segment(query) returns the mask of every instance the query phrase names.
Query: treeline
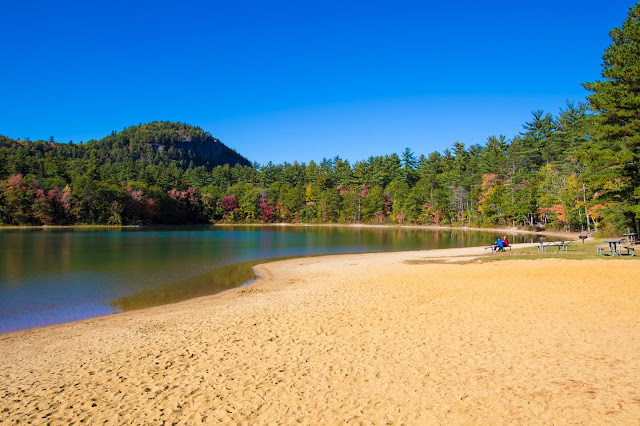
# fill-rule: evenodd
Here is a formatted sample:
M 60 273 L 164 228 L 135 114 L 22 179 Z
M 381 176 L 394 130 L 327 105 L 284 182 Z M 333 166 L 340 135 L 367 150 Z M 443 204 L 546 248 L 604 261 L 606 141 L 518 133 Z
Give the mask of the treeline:
M 401 153 L 374 157 L 351 164 L 339 157 L 308 163 L 220 166 L 210 169 L 186 160 L 182 149 L 171 148 L 158 151 L 152 144 L 166 145 L 166 140 L 146 131 L 144 140 L 132 128 L 106 138 L 93 146 L 0 139 L 0 158 L 2 162 L 0 189 L 1 204 L 0 221 L 6 224 L 134 224 L 238 222 L 374 223 L 533 226 L 539 223 L 559 229 L 578 229 L 587 226 L 587 215 L 596 222 L 602 218 L 603 208 L 593 199 L 594 191 L 581 179 L 584 168 L 580 150 L 592 136 L 592 124 L 585 105 L 568 104 L 557 117 L 536 110 L 521 135 L 510 141 L 502 136 L 488 138 L 486 144 L 469 146 L 456 142 L 451 149 L 418 156 L 408 148 Z
M 587 104 L 567 103 L 556 116 L 536 110 L 519 135 L 510 140 L 502 136 L 490 136 L 485 144 L 466 146 L 458 141 L 444 151 L 418 155 L 408 148 L 401 152 L 351 163 L 338 157 L 308 163 L 249 165 L 248 161 L 197 127 L 176 123 L 158 122 L 132 127 L 103 139 L 84 144 L 20 141 L 0 136 L 0 223 L 22 225 L 75 224 L 161 224 L 228 222 L 378 223 L 540 227 L 578 231 L 606 226 L 613 230 L 639 229 L 640 211 L 640 63 L 640 5 L 634 5 L 622 27 L 611 30 L 612 43 L 604 54 L 603 80 L 583 85 L 591 92 Z

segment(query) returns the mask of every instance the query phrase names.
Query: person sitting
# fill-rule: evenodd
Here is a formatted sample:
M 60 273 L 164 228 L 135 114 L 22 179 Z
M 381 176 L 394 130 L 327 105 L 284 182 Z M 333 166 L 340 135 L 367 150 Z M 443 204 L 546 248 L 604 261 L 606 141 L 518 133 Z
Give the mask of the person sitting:
M 496 252 L 500 251 L 504 251 L 504 241 L 501 239 L 499 237 L 496 243 L 496 249 L 495 247 Z
M 503 239 L 503 246 L 504 248 L 509 247 L 509 242 L 508 244 L 507 236 L 504 236 Z

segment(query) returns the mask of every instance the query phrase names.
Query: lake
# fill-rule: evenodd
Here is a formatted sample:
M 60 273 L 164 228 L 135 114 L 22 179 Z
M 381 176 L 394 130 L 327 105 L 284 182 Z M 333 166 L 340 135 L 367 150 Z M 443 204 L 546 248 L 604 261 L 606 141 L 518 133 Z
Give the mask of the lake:
M 250 282 L 255 279 L 251 266 L 267 259 L 314 255 L 446 248 L 483 245 L 495 240 L 499 235 L 494 233 L 395 227 L 276 226 L 200 226 L 196 227 L 103 228 L 11 229 L 0 230 L 0 333 L 29 328 L 72 321 L 124 311 L 175 302 L 218 292 Z M 522 235 L 510 235 L 511 242 L 531 242 L 535 237 Z

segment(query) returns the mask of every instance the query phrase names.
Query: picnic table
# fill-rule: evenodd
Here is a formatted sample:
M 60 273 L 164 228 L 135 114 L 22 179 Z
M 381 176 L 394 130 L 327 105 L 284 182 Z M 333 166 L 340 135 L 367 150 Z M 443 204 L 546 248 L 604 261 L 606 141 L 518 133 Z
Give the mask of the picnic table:
M 568 246 L 572 243 L 576 241 L 574 240 L 559 240 L 557 241 L 546 242 L 544 241 L 540 241 L 540 244 L 538 248 L 538 251 L 545 251 L 549 247 L 558 247 L 559 251 L 560 250 L 568 251 Z
M 607 240 L 603 240 L 603 242 L 608 243 L 609 247 L 609 256 L 616 256 L 614 255 L 622 256 L 621 249 L 622 251 L 622 244 L 627 240 L 623 239 L 611 239 Z M 599 251 L 598 249 L 599 254 L 603 255 L 602 253 L 602 249 L 601 247 Z
M 508 248 L 510 250 L 511 250 L 511 246 L 509 245 L 510 246 L 499 248 L 501 247 L 497 247 L 497 242 L 493 242 L 491 243 L 486 245 L 485 250 L 485 252 L 489 250 L 492 252 L 504 251 Z
M 628 234 L 623 234 L 626 238 L 628 243 L 631 244 L 638 244 L 638 233 L 626 233 Z
M 495 252 L 497 247 L 497 243 L 495 242 L 491 243 L 486 245 L 488 246 L 485 247 L 485 251 L 490 250 L 491 252 Z

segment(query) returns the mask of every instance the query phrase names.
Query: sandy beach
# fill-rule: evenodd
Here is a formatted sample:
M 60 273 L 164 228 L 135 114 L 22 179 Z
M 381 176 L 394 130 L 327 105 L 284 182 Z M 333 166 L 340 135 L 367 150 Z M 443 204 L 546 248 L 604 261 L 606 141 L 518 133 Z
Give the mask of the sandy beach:
M 636 424 L 640 423 L 640 264 L 636 259 L 599 259 L 587 260 L 541 259 L 482 262 L 483 248 L 331 256 L 285 260 L 256 267 L 261 279 L 248 286 L 186 302 L 72 323 L 0 335 L 0 423 L 65 424 L 69 423 L 286 424 L 551 424 Z

